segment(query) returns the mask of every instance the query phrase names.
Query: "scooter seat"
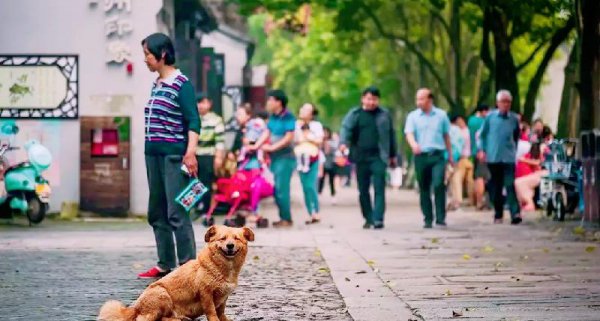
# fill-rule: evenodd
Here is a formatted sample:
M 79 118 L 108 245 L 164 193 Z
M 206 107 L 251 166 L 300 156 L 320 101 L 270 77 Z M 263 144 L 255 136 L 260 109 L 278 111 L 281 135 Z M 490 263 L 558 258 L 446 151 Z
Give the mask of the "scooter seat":
M 25 167 L 30 166 L 30 163 L 28 162 L 20 162 L 20 163 L 13 165 L 9 167 L 4 171 L 6 172 L 10 172 L 8 171 L 14 170 Z

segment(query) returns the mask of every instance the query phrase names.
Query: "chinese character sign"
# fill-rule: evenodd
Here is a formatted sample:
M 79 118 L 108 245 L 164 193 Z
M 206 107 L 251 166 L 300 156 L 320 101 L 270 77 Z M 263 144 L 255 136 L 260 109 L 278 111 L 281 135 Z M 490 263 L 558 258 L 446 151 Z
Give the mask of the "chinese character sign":
M 130 16 L 132 9 L 132 0 L 105 0 L 99 1 L 97 0 L 90 3 L 97 4 L 101 3 L 100 5 L 106 16 L 104 23 L 104 35 L 107 39 L 106 50 L 107 57 L 105 62 L 121 64 L 131 59 L 131 46 L 125 41 L 128 35 L 131 34 L 134 28 Z

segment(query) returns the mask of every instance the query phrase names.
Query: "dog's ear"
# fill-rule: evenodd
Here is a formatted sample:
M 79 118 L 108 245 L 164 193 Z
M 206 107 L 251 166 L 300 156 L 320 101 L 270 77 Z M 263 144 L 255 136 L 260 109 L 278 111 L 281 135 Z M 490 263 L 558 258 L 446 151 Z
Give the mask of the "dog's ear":
M 206 243 L 209 243 L 214 236 L 216 235 L 217 231 L 217 227 L 213 225 L 206 231 L 205 236 L 204 238 Z
M 247 227 L 243 227 L 243 235 L 246 240 L 250 242 L 254 241 L 255 239 L 254 233 L 251 229 Z

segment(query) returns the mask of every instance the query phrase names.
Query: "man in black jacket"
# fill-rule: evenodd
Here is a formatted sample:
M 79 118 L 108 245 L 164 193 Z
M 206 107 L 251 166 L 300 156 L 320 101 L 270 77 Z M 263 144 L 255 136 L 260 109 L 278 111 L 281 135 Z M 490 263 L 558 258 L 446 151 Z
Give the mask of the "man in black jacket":
M 368 87 L 363 92 L 361 99 L 362 105 L 349 111 L 343 120 L 341 132 L 341 151 L 350 150 L 350 158 L 356 165 L 360 204 L 365 223 L 363 227 L 368 229 L 372 226 L 377 229 L 384 228 L 385 196 L 385 176 L 388 163 L 392 167 L 396 167 L 397 147 L 396 136 L 391 115 L 387 110 L 379 106 L 380 91 L 374 87 Z M 371 181 L 374 186 L 374 206 L 372 205 L 371 196 L 369 192 Z

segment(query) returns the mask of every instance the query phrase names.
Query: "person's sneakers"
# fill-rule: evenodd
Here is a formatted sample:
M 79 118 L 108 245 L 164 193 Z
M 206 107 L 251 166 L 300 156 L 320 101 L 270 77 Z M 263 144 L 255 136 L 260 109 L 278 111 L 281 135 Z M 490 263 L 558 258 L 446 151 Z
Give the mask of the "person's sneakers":
M 164 271 L 158 268 L 158 267 L 154 267 L 149 270 L 145 272 L 138 274 L 138 278 L 146 279 L 147 278 L 161 278 L 167 275 L 170 271 Z
M 366 221 L 363 225 L 363 229 L 370 229 L 373 225 L 373 223 Z
M 425 229 L 431 229 L 433 227 L 432 223 L 425 223 L 423 227 Z
M 436 225 L 440 227 L 441 228 L 447 228 L 447 223 L 443 222 L 436 222 Z
M 522 221 L 522 219 L 520 215 L 515 216 L 511 221 L 512 226 L 513 225 L 517 225 L 521 223 Z
M 377 222 L 373 224 L 375 230 L 376 229 L 383 229 L 384 227 L 384 223 L 382 222 Z
M 291 227 L 293 226 L 293 222 L 291 221 L 285 220 L 281 220 L 279 221 L 273 222 L 273 227 L 276 228 L 282 228 Z

